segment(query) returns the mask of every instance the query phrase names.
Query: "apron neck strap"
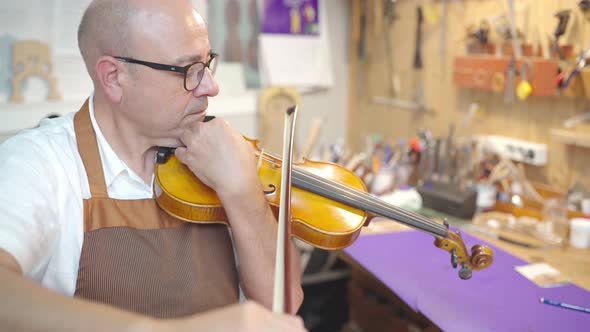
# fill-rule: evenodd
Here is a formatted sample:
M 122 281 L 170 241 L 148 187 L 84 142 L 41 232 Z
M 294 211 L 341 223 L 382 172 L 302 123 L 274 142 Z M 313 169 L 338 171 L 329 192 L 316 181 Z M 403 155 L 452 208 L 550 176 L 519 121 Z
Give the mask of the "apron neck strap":
M 79 111 L 74 115 L 74 126 L 79 153 L 85 168 L 88 177 L 90 192 L 92 197 L 108 197 L 105 179 L 97 141 L 90 117 L 89 104 L 88 98 Z

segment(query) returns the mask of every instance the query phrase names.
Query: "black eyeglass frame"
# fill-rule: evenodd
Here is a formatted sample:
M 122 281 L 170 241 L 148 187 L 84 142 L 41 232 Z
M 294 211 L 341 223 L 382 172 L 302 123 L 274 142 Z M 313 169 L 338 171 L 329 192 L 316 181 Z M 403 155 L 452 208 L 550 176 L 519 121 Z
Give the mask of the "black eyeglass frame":
M 190 67 L 197 64 L 203 64 L 203 71 L 206 68 L 210 70 L 213 75 L 215 68 L 212 70 L 210 66 L 214 62 L 212 61 L 220 55 L 216 53 L 210 53 L 209 55 L 210 59 L 206 62 L 199 61 L 189 64 L 185 66 L 178 66 L 145 61 L 127 57 L 114 56 L 114 58 L 118 60 L 123 62 L 143 65 L 157 70 L 168 71 L 175 72 L 183 74 L 184 78 L 184 82 L 183 84 L 186 91 L 191 91 L 197 88 L 200 84 L 204 75 L 204 72 L 194 89 L 187 89 L 187 74 Z

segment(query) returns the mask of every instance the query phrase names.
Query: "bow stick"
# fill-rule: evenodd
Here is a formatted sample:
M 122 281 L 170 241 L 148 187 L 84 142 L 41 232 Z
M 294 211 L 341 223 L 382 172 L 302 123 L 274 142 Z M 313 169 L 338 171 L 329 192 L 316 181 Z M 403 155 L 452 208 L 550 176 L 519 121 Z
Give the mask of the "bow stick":
M 273 298 L 273 312 L 280 313 L 291 312 L 291 305 L 290 278 L 290 262 L 289 243 L 291 235 L 290 229 L 291 211 L 291 177 L 294 129 L 297 109 L 296 105 L 288 108 L 286 112 L 284 129 L 283 152 L 280 192 L 280 200 L 278 222 L 278 231 L 276 251 L 275 272 Z

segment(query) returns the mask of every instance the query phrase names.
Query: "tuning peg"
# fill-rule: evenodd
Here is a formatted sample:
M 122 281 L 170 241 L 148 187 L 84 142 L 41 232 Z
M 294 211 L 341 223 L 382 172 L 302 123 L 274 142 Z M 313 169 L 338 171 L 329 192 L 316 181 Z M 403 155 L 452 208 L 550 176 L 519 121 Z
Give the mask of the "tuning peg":
M 443 223 L 444 225 L 447 229 L 448 231 L 449 227 L 449 224 L 447 219 L 445 219 L 447 218 L 443 219 Z
M 451 263 L 454 269 L 455 268 L 456 268 L 458 264 L 458 258 L 455 252 L 455 249 L 453 249 L 451 253 Z
M 472 276 L 472 271 L 466 264 L 462 264 L 462 266 L 458 273 L 460 278 L 464 280 L 467 280 L 471 278 Z

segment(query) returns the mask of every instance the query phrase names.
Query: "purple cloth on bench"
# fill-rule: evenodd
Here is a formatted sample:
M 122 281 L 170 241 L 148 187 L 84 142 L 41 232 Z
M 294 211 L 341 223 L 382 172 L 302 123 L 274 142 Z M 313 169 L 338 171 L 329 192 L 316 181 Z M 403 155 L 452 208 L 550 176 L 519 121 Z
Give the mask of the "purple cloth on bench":
M 590 292 L 573 285 L 550 288 L 541 288 L 517 272 L 513 267 L 527 264 L 525 261 L 468 234 L 462 234 L 467 249 L 476 244 L 487 244 L 493 249 L 495 260 L 490 267 L 482 271 L 474 271 L 471 280 L 461 280 L 457 274 L 459 267 L 453 269 L 450 263 L 450 255 L 433 245 L 434 238 L 430 235 L 419 231 L 407 231 L 384 234 L 362 236 L 353 244 L 344 251 L 381 281 L 417 312 L 421 312 L 444 331 L 479 331 L 519 331 L 590 331 L 590 314 L 539 303 L 539 298 L 543 297 L 557 301 L 590 308 Z M 589 274 L 590 266 L 586 267 Z

